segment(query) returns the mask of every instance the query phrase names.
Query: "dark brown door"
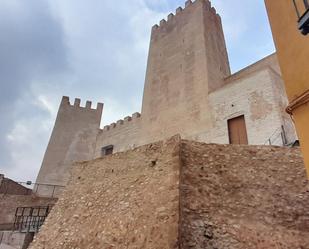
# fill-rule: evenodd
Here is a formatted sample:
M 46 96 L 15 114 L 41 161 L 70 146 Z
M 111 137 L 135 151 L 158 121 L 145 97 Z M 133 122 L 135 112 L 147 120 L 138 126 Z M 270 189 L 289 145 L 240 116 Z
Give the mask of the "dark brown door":
M 230 143 L 231 144 L 248 144 L 248 141 L 246 127 L 244 115 L 228 120 L 229 141 Z

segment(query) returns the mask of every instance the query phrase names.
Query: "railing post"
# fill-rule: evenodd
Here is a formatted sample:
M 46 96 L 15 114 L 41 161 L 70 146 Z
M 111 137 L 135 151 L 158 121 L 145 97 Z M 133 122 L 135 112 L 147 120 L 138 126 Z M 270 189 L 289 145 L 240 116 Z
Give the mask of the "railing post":
M 53 199 L 54 195 L 54 194 L 56 186 L 54 184 L 53 189 L 52 196 L 51 196 Z
M 283 125 L 281 126 L 282 132 L 281 133 L 283 144 L 284 145 L 286 145 L 288 143 L 285 130 L 284 126 Z

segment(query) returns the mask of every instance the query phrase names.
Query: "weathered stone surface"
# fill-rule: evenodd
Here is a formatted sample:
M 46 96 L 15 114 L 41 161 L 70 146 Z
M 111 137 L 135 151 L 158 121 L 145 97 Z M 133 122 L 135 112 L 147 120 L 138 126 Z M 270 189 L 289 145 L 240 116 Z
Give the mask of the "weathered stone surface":
M 249 144 L 256 145 L 268 143 L 275 145 L 292 144 L 297 138 L 292 118 L 284 111 L 288 103 L 283 83 L 276 54 L 271 55 L 231 75 L 222 25 L 220 17 L 209 0 L 186 1 L 185 8 L 180 7 L 158 25 L 153 26 L 151 34 L 141 114 L 137 113 L 99 129 L 103 105 L 99 104 L 96 110 L 90 109 L 89 101 L 85 108 L 80 106 L 80 99 L 76 99 L 74 106 L 69 104 L 69 99 L 64 97 L 60 106 L 52 135 L 48 145 L 37 182 L 59 185 L 65 185 L 72 162 L 89 160 L 102 156 L 102 148 L 113 145 L 113 152 L 125 151 L 178 134 L 187 139 L 210 143 L 229 143 L 228 120 L 244 115 L 246 133 Z
M 61 186 L 66 185 L 69 175 L 70 168 L 73 162 L 93 159 L 92 155 L 94 154 L 96 136 L 100 127 L 101 116 L 104 104 L 98 103 L 96 109 L 91 109 L 91 102 L 87 100 L 85 108 L 80 106 L 80 99 L 75 99 L 74 105 L 70 104 L 69 97 L 63 96 L 58 112 L 56 120 L 44 157 L 36 182 L 40 184 L 60 185 Z M 38 195 L 44 196 L 49 194 L 49 189 L 41 188 L 37 192 Z M 55 195 L 58 196 L 58 191 Z
M 167 141 L 146 145 L 127 152 L 114 154 L 105 158 L 79 164 L 74 169 L 70 183 L 48 218 L 41 231 L 30 248 L 34 249 L 103 248 L 155 248 L 238 249 L 292 249 L 309 248 L 309 190 L 302 158 L 299 149 L 265 146 L 242 146 L 206 144 L 181 140 L 175 137 Z
M 299 149 L 264 146 L 241 146 L 204 144 L 184 141 L 181 147 L 181 156 L 182 162 L 180 194 L 181 212 L 181 248 L 226 249 L 234 248 L 241 249 L 256 248 L 261 249 L 278 248 L 309 248 L 309 199 L 308 184 L 302 159 Z
M 176 137 L 171 140 L 147 145 L 128 152 L 115 154 L 104 158 L 76 165 L 70 183 L 45 223 L 40 233 L 30 248 L 50 248 L 54 249 L 79 248 L 178 248 L 178 226 L 179 192 L 178 184 L 179 176 L 179 144 Z

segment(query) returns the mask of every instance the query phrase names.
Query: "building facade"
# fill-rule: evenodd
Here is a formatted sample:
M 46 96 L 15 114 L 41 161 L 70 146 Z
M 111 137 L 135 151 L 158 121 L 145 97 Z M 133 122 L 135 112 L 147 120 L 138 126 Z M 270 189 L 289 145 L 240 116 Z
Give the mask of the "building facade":
M 265 1 L 276 46 L 281 69 L 289 101 L 289 105 L 287 110 L 293 117 L 299 138 L 308 174 L 309 177 L 309 132 L 308 128 L 309 112 L 309 82 L 308 78 L 309 66 L 309 35 L 305 36 L 302 34 L 309 30 L 309 4 L 308 0 L 301 0 L 277 1 L 267 0 Z M 299 18 L 299 24 L 307 23 L 307 26 L 298 26 L 303 28 L 302 33 L 297 27 L 297 22 Z
M 160 21 L 160 25 L 155 25 L 152 29 L 143 100 L 141 113 L 134 114 L 100 129 L 100 122 L 103 108 L 103 104 L 99 103 L 96 109 L 91 109 L 91 103 L 87 102 L 87 107 L 80 107 L 80 99 L 75 99 L 74 105 L 70 104 L 68 97 L 63 97 L 58 113 L 55 125 L 37 180 L 40 184 L 50 184 L 65 185 L 69 175 L 69 169 L 74 161 L 88 160 L 116 152 L 128 150 L 134 147 L 170 137 L 178 133 L 184 138 L 208 143 L 233 144 L 249 144 L 258 145 L 262 144 L 285 145 L 292 143 L 297 139 L 293 123 L 289 115 L 284 111 L 288 101 L 286 95 L 276 54 L 271 55 L 251 65 L 236 73 L 231 74 L 224 36 L 220 17 L 208 0 L 186 1 L 185 8 L 178 8 L 175 14 L 170 14 L 167 19 Z

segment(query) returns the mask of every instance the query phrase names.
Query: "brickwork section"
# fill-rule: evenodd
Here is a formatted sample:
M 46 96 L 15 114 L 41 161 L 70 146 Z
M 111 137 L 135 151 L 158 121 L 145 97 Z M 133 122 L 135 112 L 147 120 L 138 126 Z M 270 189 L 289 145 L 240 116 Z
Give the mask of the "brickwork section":
M 29 195 L 33 192 L 31 190 L 21 185 L 10 179 L 4 177 L 4 175 L 0 174 L 0 194 L 4 194 L 19 195 Z
M 32 196 L 12 195 L 8 195 L 0 194 L 0 225 L 3 224 L 10 224 L 14 223 L 15 213 L 17 207 L 29 207 L 42 206 L 53 205 L 56 203 L 57 199 L 53 198 L 43 198 Z
M 35 241 L 30 248 L 60 249 L 81 248 L 152 248 L 160 249 L 165 248 L 178 248 L 178 224 L 179 190 L 178 186 L 179 174 L 179 142 L 177 136 L 171 140 L 144 146 L 131 151 L 116 154 L 92 161 L 83 163 L 75 167 L 72 176 L 72 180 L 55 207 L 52 211 Z
M 41 231 L 30 248 L 34 249 L 105 248 L 141 248 L 224 249 L 274 249 L 309 248 L 309 188 L 301 155 L 299 149 L 268 146 L 247 146 L 207 144 L 192 142 L 174 137 L 172 139 L 139 147 L 133 150 L 108 156 L 104 158 L 78 164 L 73 169 L 71 181 L 49 216 Z
M 251 249 L 264 249 L 275 248 L 280 249 L 309 248 L 309 187 L 302 158 L 299 149 L 264 146 L 249 146 L 209 145 L 184 141 L 181 147 L 181 156 L 183 164 L 181 178 L 180 194 L 181 198 L 181 248 L 210 249 L 220 248 Z

